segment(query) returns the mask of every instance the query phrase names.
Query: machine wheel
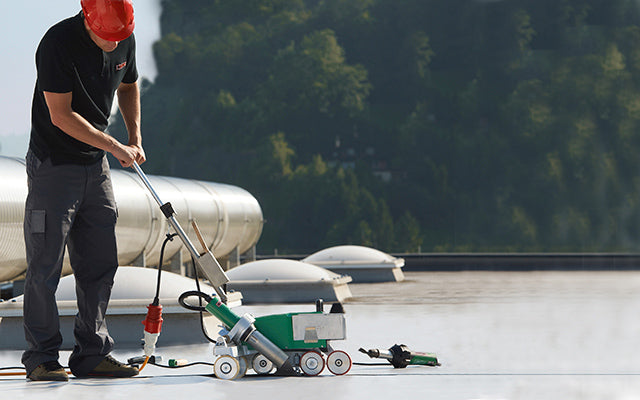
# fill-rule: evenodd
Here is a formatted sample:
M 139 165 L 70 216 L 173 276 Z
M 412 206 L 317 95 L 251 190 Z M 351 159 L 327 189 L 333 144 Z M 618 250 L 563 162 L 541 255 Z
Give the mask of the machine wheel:
M 337 350 L 330 353 L 327 358 L 327 367 L 332 374 L 339 375 L 344 375 L 351 369 L 352 363 L 350 356 L 346 352 L 339 350 Z
M 230 380 L 241 378 L 246 372 L 246 364 L 245 360 L 241 358 L 237 359 L 228 355 L 223 355 L 218 357 L 214 363 L 214 372 L 215 376 L 221 379 Z
M 301 356 L 300 361 L 300 366 L 305 375 L 312 376 L 316 376 L 320 374 L 323 370 L 325 366 L 325 361 L 321 354 L 314 351 L 308 351 Z
M 252 367 L 258 375 L 266 375 L 270 373 L 274 368 L 274 364 L 268 359 L 263 355 L 258 353 L 253 357 L 252 362 Z

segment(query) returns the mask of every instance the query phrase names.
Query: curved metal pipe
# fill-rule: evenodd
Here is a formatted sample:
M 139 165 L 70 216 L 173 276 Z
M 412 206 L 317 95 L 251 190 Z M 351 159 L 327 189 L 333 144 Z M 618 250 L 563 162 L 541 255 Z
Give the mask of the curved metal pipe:
M 26 265 L 23 230 L 24 208 L 27 192 L 27 180 L 24 160 L 16 158 L 0 157 L 0 197 L 0 281 L 8 280 L 20 275 L 26 270 Z
M 198 243 L 190 222 L 196 220 L 206 244 L 217 258 L 224 258 L 236 249 L 241 254 L 252 248 L 257 242 L 262 231 L 263 217 L 259 203 L 249 192 L 238 187 L 225 184 L 159 176 L 148 176 L 149 180 L 163 200 L 171 202 L 177 214 L 177 219 L 193 242 Z M 118 206 L 118 221 L 116 227 L 119 263 L 123 265 L 140 264 L 141 258 L 148 265 L 156 265 L 165 235 L 169 230 L 168 224 L 151 195 L 134 172 L 115 169 L 111 171 L 115 198 Z M 20 277 L 26 270 L 26 265 L 23 232 L 24 204 L 27 193 L 27 180 L 24 160 L 0 156 L 0 283 Z M 168 244 L 165 250 L 165 259 L 169 263 L 171 258 L 180 255 L 187 261 L 190 255 L 179 240 L 174 240 Z M 67 259 L 65 259 L 64 274 L 72 273 Z

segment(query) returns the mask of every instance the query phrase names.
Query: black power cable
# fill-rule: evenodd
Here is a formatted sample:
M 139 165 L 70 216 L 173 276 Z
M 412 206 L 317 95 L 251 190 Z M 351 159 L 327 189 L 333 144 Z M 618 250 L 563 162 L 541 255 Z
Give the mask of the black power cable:
M 192 255 L 192 262 L 197 291 L 200 294 L 197 294 L 199 302 L 200 324 L 202 333 L 208 341 L 212 343 L 216 343 L 216 340 L 210 337 L 204 325 L 204 318 L 203 311 L 205 311 L 202 302 L 203 297 L 208 299 L 207 303 L 211 302 L 211 297 L 203 293 L 200 288 L 199 281 L 198 273 L 195 260 Z
M 162 245 L 159 258 L 158 268 L 157 283 L 155 296 L 152 304 L 155 306 L 159 306 L 159 298 L 161 282 L 161 275 L 165 248 L 168 242 L 173 240 L 174 237 L 178 235 L 175 233 L 171 234 L 167 233 Z
M 202 362 L 195 362 L 189 363 L 182 365 L 178 365 L 174 366 L 149 362 L 149 364 L 162 368 L 173 369 L 181 368 L 190 367 L 197 365 L 211 366 L 212 368 L 214 365 L 214 363 Z
M 215 344 L 217 342 L 209 336 L 204 325 L 204 317 L 203 312 L 206 310 L 202 302 L 203 298 L 208 303 L 213 299 L 208 295 L 202 292 L 199 283 L 198 273 L 195 260 L 192 255 L 192 262 L 196 286 L 197 291 L 189 291 L 180 295 L 178 300 L 180 305 L 185 308 L 194 311 L 198 311 L 200 314 L 200 325 L 203 334 L 208 341 Z M 177 233 L 167 233 L 162 245 L 159 258 L 158 268 L 157 283 L 155 296 L 153 301 L 153 305 L 159 305 L 159 297 L 161 282 L 161 277 L 162 267 L 165 249 L 168 242 L 173 240 Z M 190 305 L 186 301 L 187 298 L 192 296 L 197 296 L 199 301 L 199 305 L 198 307 Z

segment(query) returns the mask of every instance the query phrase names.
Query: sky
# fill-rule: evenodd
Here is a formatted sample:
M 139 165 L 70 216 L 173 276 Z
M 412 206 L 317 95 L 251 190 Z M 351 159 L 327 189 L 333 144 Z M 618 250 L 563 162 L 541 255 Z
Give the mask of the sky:
M 15 1 L 0 14 L 0 53 L 3 61 L 0 65 L 0 155 L 7 156 L 24 157 L 27 148 L 30 126 L 31 101 L 36 77 L 35 62 L 35 51 L 42 36 L 50 27 L 61 20 L 74 15 L 81 10 L 80 0 L 56 0 L 54 1 Z M 156 74 L 156 69 L 151 50 L 153 42 L 160 37 L 159 15 L 161 11 L 160 0 L 133 0 L 136 25 L 135 31 L 137 46 L 137 59 L 140 76 L 153 80 Z

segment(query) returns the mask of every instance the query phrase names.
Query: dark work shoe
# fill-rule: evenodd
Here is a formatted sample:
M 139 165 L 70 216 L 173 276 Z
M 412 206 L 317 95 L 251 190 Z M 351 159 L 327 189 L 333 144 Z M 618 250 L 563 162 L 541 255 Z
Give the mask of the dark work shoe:
M 54 360 L 41 364 L 34 369 L 27 378 L 32 381 L 68 381 L 68 374 L 64 369 L 58 362 Z
M 91 371 L 87 375 L 87 377 L 104 377 L 123 378 L 135 376 L 139 374 L 139 368 L 124 364 L 116 360 L 112 356 L 108 355 Z

